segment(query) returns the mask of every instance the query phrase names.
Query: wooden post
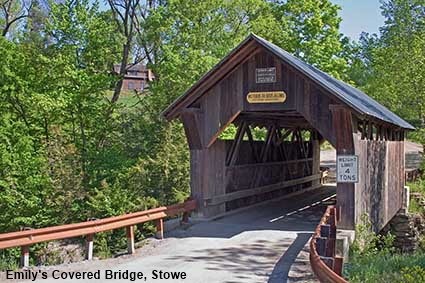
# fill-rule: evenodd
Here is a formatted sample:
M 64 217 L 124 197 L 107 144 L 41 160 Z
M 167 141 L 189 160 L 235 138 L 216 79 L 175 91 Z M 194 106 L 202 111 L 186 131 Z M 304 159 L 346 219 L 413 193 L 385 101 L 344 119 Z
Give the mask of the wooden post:
M 329 257 L 333 257 L 335 254 L 335 243 L 336 239 L 332 238 L 327 238 L 327 241 L 325 255 Z
M 343 263 L 343 257 L 337 256 L 336 256 L 334 258 L 334 272 L 341 276 L 342 275 Z
M 132 224 L 131 226 L 127 226 L 126 229 L 127 242 L 128 254 L 134 254 L 135 252 L 134 232 L 134 227 Z
M 325 245 L 323 253 L 319 255 L 323 255 L 327 257 L 331 257 L 334 255 L 335 239 L 332 239 L 331 236 L 332 230 L 332 226 L 329 224 L 321 224 L 320 227 L 320 238 L 325 239 Z
M 330 212 L 329 222 L 330 226 L 330 237 L 334 239 L 336 238 L 337 216 L 336 208 L 332 208 Z
M 332 112 L 333 127 L 335 132 L 336 148 L 337 155 L 351 155 L 355 153 L 354 145 L 352 121 L 352 115 L 349 109 L 341 105 L 330 105 L 330 109 Z M 354 230 L 355 228 L 355 187 L 354 183 L 337 183 L 337 209 L 340 209 L 340 219 L 338 224 L 338 228 L 343 229 L 349 229 Z
M 163 219 L 158 219 L 156 222 L 156 229 L 157 227 L 156 238 L 159 239 L 163 239 Z
M 180 223 L 185 223 L 183 224 L 189 223 L 189 218 L 190 212 L 184 212 L 182 218 L 182 222 Z
M 87 235 L 86 236 L 86 260 L 92 260 L 93 258 L 93 240 L 94 234 L 89 234 Z
M 29 246 L 27 245 L 25 246 L 21 246 L 21 253 L 20 266 L 23 267 L 29 267 Z
M 313 157 L 312 164 L 312 171 L 311 173 L 312 175 L 320 173 L 320 143 L 318 139 L 313 139 L 311 140 L 312 150 L 312 159 Z M 312 182 L 312 185 L 316 185 L 320 184 L 321 180 L 322 179 L 318 179 L 318 180 Z M 311 134 L 312 135 L 313 135 L 313 131 Z M 314 134 L 315 137 L 317 135 L 315 134 Z
M 321 256 L 325 256 L 327 247 L 327 238 L 325 237 L 317 237 L 316 240 L 316 247 L 317 253 Z
M 331 225 L 329 224 L 321 224 L 320 227 L 320 236 L 323 237 L 328 237 L 326 238 L 330 237 L 331 229 Z

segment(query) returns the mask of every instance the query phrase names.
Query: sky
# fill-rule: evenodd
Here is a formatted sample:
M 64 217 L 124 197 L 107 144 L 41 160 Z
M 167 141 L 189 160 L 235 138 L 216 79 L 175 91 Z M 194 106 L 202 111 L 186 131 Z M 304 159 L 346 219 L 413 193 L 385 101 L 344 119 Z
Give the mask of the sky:
M 330 1 L 342 7 L 342 10 L 339 11 L 339 15 L 341 16 L 342 20 L 340 27 L 341 32 L 348 36 L 353 40 L 357 40 L 362 32 L 374 33 L 378 33 L 379 29 L 384 23 L 384 19 L 381 13 L 380 7 L 381 5 L 379 0 L 332 0 Z

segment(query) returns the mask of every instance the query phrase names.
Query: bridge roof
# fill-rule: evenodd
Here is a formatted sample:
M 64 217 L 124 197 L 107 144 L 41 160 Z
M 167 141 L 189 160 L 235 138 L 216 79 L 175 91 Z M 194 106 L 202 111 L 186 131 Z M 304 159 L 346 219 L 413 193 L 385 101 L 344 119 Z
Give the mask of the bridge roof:
M 251 34 L 215 66 L 181 96 L 174 101 L 162 114 L 165 118 L 170 119 L 175 118 L 182 109 L 193 101 L 190 97 L 195 98 L 201 96 L 205 92 L 199 92 L 203 85 L 212 80 L 219 81 L 222 77 L 216 75 L 229 63 L 229 61 L 234 59 L 238 53 L 250 43 L 255 42 L 259 44 L 267 50 L 308 77 L 337 98 L 346 105 L 361 115 L 369 116 L 391 124 L 398 127 L 414 131 L 414 127 L 360 90 L 351 86 L 348 84 L 334 78 L 328 74 L 290 54 L 286 51 L 272 43 L 254 34 Z

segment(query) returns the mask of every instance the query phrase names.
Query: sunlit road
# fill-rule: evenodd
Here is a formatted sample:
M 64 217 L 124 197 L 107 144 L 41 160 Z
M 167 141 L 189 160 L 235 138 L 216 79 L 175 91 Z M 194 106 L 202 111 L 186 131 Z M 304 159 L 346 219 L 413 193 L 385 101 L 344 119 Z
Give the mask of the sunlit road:
M 99 272 L 101 279 L 69 280 L 49 278 L 35 281 L 37 282 L 132 282 L 127 279 L 105 279 L 105 270 L 111 270 L 117 274 L 124 272 L 143 272 L 144 279 L 133 282 L 224 282 L 228 283 L 239 282 L 315 282 L 308 261 L 308 242 L 314 229 L 323 213 L 329 198 L 335 191 L 335 187 L 324 187 L 313 192 L 309 192 L 292 199 L 277 201 L 265 204 L 213 221 L 199 223 L 191 226 L 185 230 L 181 229 L 173 231 L 165 235 L 167 239 L 161 240 L 152 240 L 133 255 L 114 259 L 70 264 L 51 267 L 46 271 L 50 274 L 55 269 L 59 270 L 56 275 L 60 272 L 81 271 Z M 185 272 L 187 278 L 178 280 L 154 279 L 153 270 L 164 272 Z

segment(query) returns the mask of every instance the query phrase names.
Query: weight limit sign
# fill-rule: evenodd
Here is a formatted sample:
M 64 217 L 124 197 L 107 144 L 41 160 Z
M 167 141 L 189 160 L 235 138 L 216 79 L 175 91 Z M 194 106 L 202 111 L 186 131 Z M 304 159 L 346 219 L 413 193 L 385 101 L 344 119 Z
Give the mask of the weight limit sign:
M 354 155 L 338 155 L 337 158 L 337 170 L 336 174 L 338 183 L 356 183 L 359 181 L 358 174 L 358 156 Z

